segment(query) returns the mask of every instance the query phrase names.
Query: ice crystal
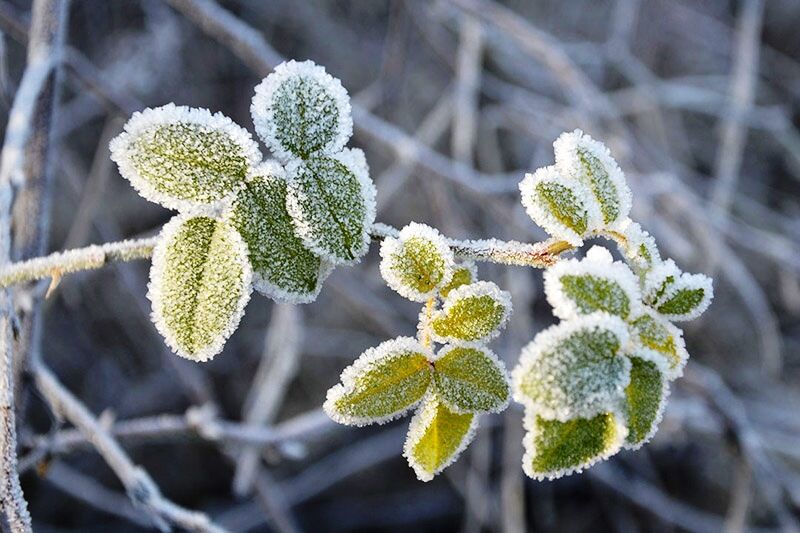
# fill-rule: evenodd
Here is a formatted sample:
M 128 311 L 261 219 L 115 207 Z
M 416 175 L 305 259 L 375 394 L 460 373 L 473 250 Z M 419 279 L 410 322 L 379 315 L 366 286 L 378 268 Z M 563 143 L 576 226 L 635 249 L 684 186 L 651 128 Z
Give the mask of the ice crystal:
M 436 391 L 441 399 L 452 410 L 459 413 L 501 412 L 507 407 L 509 396 L 508 376 L 503 365 L 494 353 L 485 348 L 467 345 L 449 345 L 439 352 L 434 363 Z
M 680 376 L 689 356 L 686 350 L 681 330 L 651 310 L 644 309 L 642 314 L 631 321 L 631 333 L 637 346 L 637 352 L 638 356 L 652 361 L 657 364 L 669 379 L 674 379 Z
M 446 241 L 437 230 L 426 225 L 412 222 L 403 228 L 397 238 L 388 237 L 383 240 L 380 251 L 381 258 L 380 269 L 382 276 L 389 286 L 401 295 L 413 301 L 424 302 L 437 294 L 439 290 L 450 283 L 454 272 L 454 262 L 453 255 Z
M 238 325 L 251 291 L 251 270 L 247 255 L 247 247 L 235 229 L 225 221 L 203 216 L 178 215 L 165 225 L 154 251 L 147 296 L 152 301 L 152 317 L 157 328 L 171 348 L 180 356 L 199 361 L 206 361 L 219 352 L 225 341 Z
M 464 285 L 468 285 L 477 281 L 478 280 L 477 271 L 477 267 L 475 263 L 471 261 L 464 261 L 454 267 L 452 278 L 450 282 L 439 291 L 439 296 L 442 298 L 446 298 L 451 291 Z
M 633 266 L 640 271 L 645 271 L 661 261 L 661 257 L 654 238 L 637 223 L 629 219 L 620 223 L 620 230 L 626 240 L 625 246 L 620 246 L 620 251 L 631 264 Z
M 329 75 L 323 67 L 315 65 L 312 61 L 290 61 L 281 64 L 256 87 L 251 107 L 251 113 L 257 133 L 277 158 L 287 162 L 296 157 L 307 158 L 313 155 L 334 154 L 343 148 L 352 134 L 351 108 L 348 95 L 339 80 Z
M 187 210 L 217 203 L 244 181 L 250 167 L 258 163 L 261 158 L 258 148 L 248 132 L 220 113 L 212 114 L 207 110 L 168 104 L 162 107 L 136 112 L 126 124 L 123 132 L 110 142 L 111 159 L 116 162 L 121 173 L 144 198 L 172 209 Z
M 646 275 L 643 282 L 643 291 L 645 302 L 669 320 L 676 321 L 684 321 L 696 318 L 708 308 L 713 298 L 713 288 L 711 279 L 701 274 L 692 274 L 681 272 L 672 260 L 668 259 L 652 268 Z

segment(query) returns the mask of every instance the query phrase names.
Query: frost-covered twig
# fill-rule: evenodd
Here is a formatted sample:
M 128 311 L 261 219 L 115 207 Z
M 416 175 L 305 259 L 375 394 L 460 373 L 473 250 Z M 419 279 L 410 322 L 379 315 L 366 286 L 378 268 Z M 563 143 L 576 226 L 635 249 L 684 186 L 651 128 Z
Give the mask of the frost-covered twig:
M 8 265 L 0 268 L 0 287 L 5 287 L 24 282 L 51 277 L 57 279 L 66 274 L 87 270 L 97 269 L 115 261 L 128 261 L 150 257 L 158 237 L 150 237 L 133 240 L 127 240 L 100 245 L 94 245 L 83 248 L 59 252 L 46 256 Z
M 87 438 L 117 476 L 125 487 L 129 497 L 135 505 L 147 513 L 155 526 L 164 531 L 171 531 L 171 525 L 177 525 L 187 530 L 214 533 L 225 531 L 217 526 L 203 513 L 188 510 L 175 504 L 161 495 L 159 489 L 147 472 L 133 462 L 122 448 L 84 404 L 65 388 L 47 366 L 37 356 L 32 358 L 31 369 L 38 389 L 46 400 L 52 411 L 75 425 Z

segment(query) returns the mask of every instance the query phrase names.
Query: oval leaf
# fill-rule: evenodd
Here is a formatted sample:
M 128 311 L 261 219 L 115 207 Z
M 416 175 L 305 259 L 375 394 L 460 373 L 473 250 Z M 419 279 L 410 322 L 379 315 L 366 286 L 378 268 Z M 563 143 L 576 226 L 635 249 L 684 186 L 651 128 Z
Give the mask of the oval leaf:
M 443 298 L 446 298 L 451 291 L 462 286 L 474 283 L 478 280 L 477 273 L 477 268 L 474 262 L 469 261 L 456 265 L 454 268 L 451 281 L 439 291 L 439 295 Z
M 509 390 L 508 377 L 504 367 L 495 354 L 487 349 L 468 346 L 449 345 L 440 351 L 434 363 L 434 376 L 437 392 L 442 401 L 451 409 L 457 412 L 500 412 L 508 406 Z
M 401 230 L 397 238 L 388 237 L 383 240 L 380 251 L 381 258 L 380 269 L 382 276 L 389 286 L 401 295 L 413 301 L 423 302 L 436 295 L 440 288 L 449 283 L 453 275 L 454 262 L 453 255 L 446 241 L 437 230 L 424 224 L 410 223 Z
M 428 481 L 455 461 L 472 440 L 477 426 L 477 414 L 460 414 L 451 410 L 432 394 L 423 403 L 411 421 L 404 448 L 404 454 L 420 481 Z
M 413 338 L 401 337 L 382 343 L 377 347 L 368 349 L 351 365 L 342 372 L 341 383 L 328 391 L 324 409 L 331 419 L 342 424 L 359 426 L 374 423 L 382 423 L 399 416 L 418 403 L 428 390 L 432 377 L 432 370 L 428 358 L 427 350 Z
M 566 241 L 575 246 L 582 245 L 584 235 L 598 216 L 596 205 L 591 201 L 591 196 L 581 183 L 568 181 L 553 167 L 544 167 L 531 174 L 527 174 L 519 186 L 523 204 L 529 216 L 552 236 Z
M 237 229 L 247 244 L 251 263 L 254 273 L 254 287 L 263 294 L 277 301 L 292 303 L 307 303 L 315 300 L 323 282 L 331 270 L 331 265 L 306 248 L 296 235 L 293 222 L 286 208 L 286 181 L 282 166 L 269 161 L 257 167 L 234 198 L 229 214 L 231 222 Z
M 626 439 L 626 447 L 637 448 L 649 441 L 655 433 L 662 416 L 668 392 L 668 383 L 657 364 L 651 361 L 637 357 L 631 357 L 631 380 L 625 391 L 626 400 L 625 409 L 628 432 Z
M 481 341 L 493 338 L 506 323 L 512 311 L 510 293 L 501 290 L 492 282 L 481 281 L 476 283 L 462 286 L 450 292 L 446 299 L 442 310 L 434 314 L 430 323 L 432 337 L 439 342 L 464 341 Z
M 162 230 L 159 241 L 154 250 L 148 294 L 153 306 L 152 314 L 155 325 L 170 347 L 180 356 L 198 361 L 206 361 L 221 351 L 225 341 L 238 325 L 251 291 L 251 272 L 245 244 L 235 229 L 226 222 L 203 216 L 180 215 L 173 218 Z
M 525 424 L 528 431 L 523 441 L 525 452 L 523 459 L 523 469 L 528 476 L 537 480 L 556 479 L 582 470 L 618 452 L 626 436 L 626 429 L 612 412 L 602 413 L 590 418 L 576 418 L 566 421 L 548 420 L 531 411 L 526 415 Z
M 711 279 L 705 275 L 682 273 L 678 279 L 667 287 L 664 294 L 657 303 L 657 309 L 660 314 L 673 321 L 685 321 L 693 319 L 702 314 L 709 306 L 713 297 L 713 288 Z
M 629 382 L 630 361 L 619 352 L 628 341 L 627 325 L 620 318 L 604 313 L 595 313 L 552 326 L 538 334 L 531 343 L 524 347 L 519 362 L 512 375 L 515 399 L 533 409 L 546 418 L 564 421 L 577 417 L 587 418 L 614 408 L 622 398 L 624 389 Z
M 616 227 L 627 218 L 631 208 L 631 193 L 621 170 L 605 146 L 579 130 L 568 133 L 563 133 L 554 143 L 556 167 L 563 176 L 580 182 L 590 190 L 600 209 L 602 223 L 602 227 L 609 228 Z
M 652 312 L 646 312 L 630 322 L 632 328 L 632 332 L 636 337 L 638 347 L 637 352 L 659 365 L 662 370 L 669 379 L 674 379 L 680 376 L 689 356 L 686 350 L 681 330 Z
M 258 134 L 276 157 L 286 162 L 294 157 L 306 158 L 318 153 L 333 153 L 342 149 L 352 134 L 351 108 L 348 95 L 339 80 L 329 75 L 322 66 L 317 66 L 311 61 L 298 62 L 290 61 L 281 64 L 256 87 L 251 107 L 251 114 Z
M 162 107 L 135 113 L 125 126 L 124 131 L 110 143 L 111 159 L 118 164 L 121 173 L 143 197 L 166 207 L 181 210 L 214 204 L 229 194 L 244 181 L 250 167 L 258 163 L 261 158 L 258 148 L 248 132 L 220 113 L 212 115 L 207 109 L 197 109 L 169 104 Z
M 595 245 L 587 254 L 586 258 L 579 261 L 573 259 L 559 262 L 544 273 L 546 297 L 553 307 L 555 316 L 565 319 L 598 311 L 604 311 L 625 319 L 633 312 L 639 312 L 641 298 L 637 278 L 626 264 L 619 262 L 613 262 L 610 253 L 604 248 Z
M 369 232 L 375 218 L 375 189 L 369 177 L 363 153 L 359 150 L 345 150 L 331 157 L 315 157 L 305 161 L 294 160 L 288 168 L 287 208 L 294 221 L 297 235 L 309 249 L 335 264 L 351 264 L 357 262 L 367 251 L 370 237 Z

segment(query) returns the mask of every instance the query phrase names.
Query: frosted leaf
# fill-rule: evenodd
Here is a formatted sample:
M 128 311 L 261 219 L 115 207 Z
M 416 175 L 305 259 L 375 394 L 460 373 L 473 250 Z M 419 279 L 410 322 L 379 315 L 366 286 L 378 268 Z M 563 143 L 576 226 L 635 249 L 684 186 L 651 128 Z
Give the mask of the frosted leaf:
M 624 319 L 639 312 L 641 296 L 637 279 L 628 266 L 621 262 L 613 262 L 610 253 L 604 248 L 594 245 L 583 260 L 570 259 L 559 262 L 545 272 L 544 277 L 545 292 L 549 303 L 553 306 L 553 313 L 560 318 L 566 319 L 599 311 L 604 311 Z
M 449 345 L 440 351 L 434 363 L 434 376 L 437 392 L 441 399 L 450 409 L 460 413 L 500 412 L 507 407 L 509 398 L 509 380 L 504 366 L 493 352 L 483 347 L 464 345 Z
M 276 162 L 266 162 L 253 169 L 247 181 L 233 198 L 228 212 L 231 223 L 236 227 L 248 246 L 250 262 L 253 268 L 255 289 L 276 301 L 292 303 L 307 303 L 315 300 L 325 279 L 332 270 L 332 265 L 307 249 L 295 234 L 294 224 L 286 208 L 286 180 L 284 169 Z
M 308 248 L 334 264 L 352 264 L 358 262 L 367 251 L 370 238 L 369 231 L 375 219 L 375 188 L 369 177 L 365 159 L 362 150 L 346 149 L 330 157 L 313 157 L 305 161 L 295 160 L 288 165 L 287 209 L 294 221 L 296 233 Z
M 673 284 L 681 275 L 681 271 L 675 264 L 673 260 L 669 259 L 654 265 L 645 275 L 642 282 L 642 292 L 645 303 L 655 308 L 658 303 L 665 295 L 669 286 Z
M 152 319 L 169 346 L 180 356 L 197 361 L 206 361 L 221 351 L 226 340 L 237 327 L 251 292 L 251 272 L 246 245 L 233 227 L 226 222 L 203 216 L 177 215 L 163 227 L 157 244 L 154 250 L 147 297 L 152 301 Z
M 613 455 L 619 451 L 627 434 L 627 430 L 617 415 L 612 412 L 601 413 L 589 418 L 575 418 L 564 421 L 546 419 L 532 410 L 528 410 L 524 421 L 527 432 L 523 440 L 525 451 L 523 459 L 523 470 L 528 476 L 537 480 L 551 480 L 575 473 L 579 473 L 596 463 Z
M 640 447 L 651 439 L 656 432 L 666 404 L 666 400 L 669 392 L 668 381 L 661 371 L 659 365 L 649 360 L 638 357 L 632 355 L 631 380 L 625 390 L 625 412 L 626 426 L 628 430 L 625 447 L 635 449 Z
M 627 242 L 625 246 L 619 246 L 620 251 L 629 263 L 637 269 L 642 270 L 646 270 L 659 263 L 661 259 L 655 240 L 647 231 L 643 230 L 639 224 L 628 219 L 622 222 L 620 229 Z
M 552 166 L 538 169 L 535 173 L 526 175 L 519 186 L 523 204 L 529 216 L 552 236 L 566 241 L 575 246 L 582 246 L 584 233 L 596 225 L 600 216 L 596 203 L 588 190 L 581 183 L 567 180 Z
M 413 301 L 423 302 L 435 296 L 441 288 L 451 282 L 455 265 L 452 253 L 445 238 L 435 229 L 429 226 L 412 222 L 402 229 L 397 238 L 388 237 L 383 240 L 380 250 L 381 260 L 380 267 L 381 275 L 390 287 L 401 295 Z
M 425 399 L 410 423 L 403 453 L 420 481 L 429 481 L 448 466 L 453 463 L 473 439 L 477 425 L 478 415 L 468 413 L 460 414 L 452 411 L 432 393 Z
M 340 383 L 329 390 L 323 408 L 330 418 L 341 424 L 361 426 L 373 423 L 383 423 L 398 417 L 417 404 L 428 391 L 432 378 L 432 368 L 429 361 L 430 353 L 415 339 L 408 337 L 401 337 L 382 343 L 377 347 L 368 349 L 351 365 L 342 372 Z
M 454 267 L 452 278 L 450 282 L 439 291 L 439 296 L 442 298 L 446 298 L 449 293 L 453 290 L 464 285 L 468 285 L 474 283 L 478 280 L 477 267 L 475 263 L 471 261 L 464 261 Z
M 533 341 L 523 348 L 518 365 L 512 373 L 514 399 L 532 409 L 545 418 L 566 421 L 575 417 L 591 417 L 617 407 L 629 380 L 630 360 L 622 355 L 621 350 L 628 342 L 629 337 L 627 325 L 618 317 L 600 312 L 557 324 L 537 334 Z
M 712 280 L 706 275 L 682 273 L 678 279 L 667 287 L 665 293 L 658 301 L 656 308 L 660 314 L 673 321 L 684 321 L 691 320 L 701 315 L 709 306 L 713 298 L 713 291 Z
M 574 132 L 561 134 L 554 144 L 556 167 L 563 176 L 580 182 L 590 190 L 599 206 L 602 217 L 602 227 L 614 228 L 628 217 L 631 208 L 632 196 L 621 170 L 603 143 L 594 140 L 577 128 Z
M 434 314 L 430 323 L 432 337 L 439 342 L 464 341 L 486 341 L 496 336 L 505 325 L 512 311 L 511 295 L 492 282 L 480 281 L 450 291 L 442 309 Z
M 671 380 L 681 376 L 689 355 L 686 349 L 681 330 L 653 311 L 643 310 L 642 314 L 630 321 L 632 335 L 637 347 L 636 351 L 638 356 L 645 358 L 656 363 L 664 374 Z
M 347 92 L 338 80 L 327 73 L 324 67 L 315 65 L 312 61 L 297 62 L 292 60 L 281 64 L 256 87 L 251 107 L 251 114 L 258 134 L 274 155 L 285 162 L 295 157 L 307 158 L 313 155 L 330 154 L 337 152 L 343 148 L 352 134 L 351 108 Z
M 244 180 L 250 167 L 262 160 L 258 148 L 248 132 L 220 113 L 212 114 L 207 110 L 168 104 L 162 107 L 136 112 L 126 124 L 123 132 L 110 142 L 111 159 L 116 162 L 121 173 L 144 198 L 172 209 L 185 210 L 216 203 L 229 194 Z

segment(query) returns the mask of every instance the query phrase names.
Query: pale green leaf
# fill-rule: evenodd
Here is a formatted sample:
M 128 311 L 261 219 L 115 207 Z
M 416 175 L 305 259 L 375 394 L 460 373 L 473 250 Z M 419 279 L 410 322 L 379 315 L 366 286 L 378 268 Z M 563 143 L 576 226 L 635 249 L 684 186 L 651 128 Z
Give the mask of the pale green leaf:
M 500 329 L 505 326 L 512 309 L 510 296 L 508 292 L 500 290 L 494 283 L 482 281 L 462 286 L 450 292 L 441 311 L 435 313 L 430 323 L 430 327 L 433 337 L 440 342 L 463 341 L 480 341 L 489 339 L 497 335 Z
M 446 298 L 451 291 L 462 286 L 474 283 L 478 280 L 477 275 L 477 269 L 474 263 L 470 262 L 466 262 L 461 264 L 456 265 L 454 269 L 451 281 L 439 291 L 440 298 Z
M 344 150 L 333 156 L 313 157 L 305 161 L 295 160 L 287 168 L 288 177 L 287 208 L 294 221 L 296 233 L 308 248 L 333 264 L 351 264 L 356 262 L 367 252 L 369 241 L 369 231 L 375 218 L 375 193 L 374 186 L 369 178 L 363 154 L 360 150 Z
M 688 358 L 681 330 L 652 312 L 647 312 L 631 321 L 632 331 L 641 351 L 648 354 L 648 358 L 659 364 L 663 369 L 664 373 L 671 379 L 679 377 Z
M 251 291 L 251 274 L 246 245 L 233 227 L 226 222 L 208 217 L 180 215 L 173 218 L 163 229 L 158 243 L 154 251 L 148 295 L 153 305 L 153 318 L 157 328 L 171 348 L 181 356 L 198 361 L 208 360 L 221 350 L 225 341 L 235 329 L 242 315 Z
M 453 275 L 454 262 L 453 255 L 446 241 L 437 230 L 426 225 L 412 222 L 402 229 L 397 238 L 388 237 L 383 240 L 380 251 L 381 258 L 380 269 L 382 276 L 389 286 L 403 296 L 413 301 L 424 302 L 435 295 L 441 287 L 450 282 Z
M 212 115 L 209 111 L 168 104 L 162 107 L 135 113 L 125 126 L 125 131 L 110 143 L 111 157 L 118 165 L 122 176 L 128 179 L 143 197 L 167 207 L 182 210 L 216 203 L 236 189 L 244 180 L 250 167 L 258 163 L 261 158 L 258 148 L 248 132 L 220 113 Z
M 577 417 L 590 417 L 613 408 L 618 404 L 629 381 L 630 360 L 619 351 L 628 341 L 628 327 L 619 317 L 599 312 L 560 323 L 541 332 L 523 349 L 518 366 L 514 369 L 512 378 L 515 399 L 533 409 L 546 418 L 564 421 Z
M 642 358 L 633 356 L 631 370 L 631 380 L 625 391 L 626 398 L 625 409 L 628 432 L 626 442 L 628 447 L 637 448 L 647 442 L 655 433 L 663 412 L 667 394 L 667 380 L 656 363 Z
M 256 87 L 251 107 L 251 112 L 257 133 L 277 157 L 284 161 L 297 157 L 304 158 L 325 153 L 332 154 L 342 149 L 352 133 L 351 109 L 348 95 L 339 80 L 326 73 L 325 68 L 310 61 L 299 62 L 291 61 L 281 64 Z
M 341 383 L 328 391 L 324 409 L 331 418 L 340 423 L 350 425 L 363 425 L 376 422 L 380 423 L 396 418 L 418 403 L 428 390 L 432 380 L 432 367 L 428 359 L 427 350 L 413 338 L 401 337 L 383 343 L 377 347 L 368 349 L 351 365 L 342 372 Z
M 528 431 L 523 441 L 526 452 L 523 458 L 523 469 L 528 476 L 538 480 L 559 478 L 582 470 L 601 460 L 609 457 L 619 451 L 626 435 L 626 430 L 613 412 L 601 413 L 589 418 L 576 418 L 565 421 L 548 420 L 532 411 L 526 415 L 525 425 Z
M 307 303 L 315 299 L 325 278 L 331 269 L 329 263 L 307 249 L 295 233 L 294 224 L 286 209 L 286 182 L 283 169 L 275 163 L 270 162 L 261 165 L 254 170 L 246 183 L 239 191 L 231 204 L 230 219 L 248 245 L 249 257 L 254 273 L 254 286 L 260 292 L 278 301 L 293 303 Z
M 468 413 L 460 414 L 451 410 L 434 395 L 430 395 L 422 404 L 412 420 L 409 429 L 404 448 L 404 454 L 419 479 L 423 481 L 430 481 L 433 477 L 455 461 L 460 453 L 467 447 L 474 435 L 474 431 L 477 426 L 477 415 Z
M 538 169 L 534 174 L 528 174 L 519 185 L 523 203 L 529 216 L 540 226 L 553 236 L 566 241 L 575 246 L 581 246 L 583 237 L 598 214 L 591 211 L 588 203 L 591 199 L 583 184 L 568 181 L 552 167 Z
M 504 367 L 495 354 L 485 348 L 451 345 L 443 349 L 434 363 L 434 375 L 437 392 L 443 402 L 457 412 L 500 412 L 508 405 L 509 389 L 508 378 Z

